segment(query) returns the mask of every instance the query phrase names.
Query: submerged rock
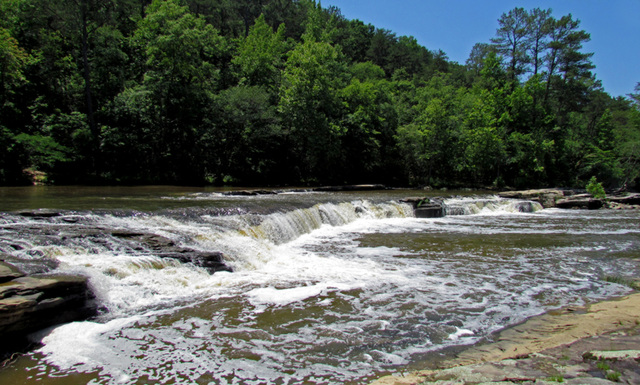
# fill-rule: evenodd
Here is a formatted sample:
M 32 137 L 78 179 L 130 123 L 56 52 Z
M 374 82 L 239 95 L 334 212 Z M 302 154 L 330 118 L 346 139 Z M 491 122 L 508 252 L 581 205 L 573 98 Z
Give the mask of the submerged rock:
M 382 190 L 386 190 L 387 188 L 386 186 L 379 184 L 362 184 L 360 185 L 355 185 L 333 186 L 325 186 L 312 189 L 313 191 L 322 192 L 332 192 L 353 191 L 367 191 Z
M 633 294 L 621 299 L 593 304 L 579 311 L 570 308 L 536 317 L 516 326 L 503 330 L 486 342 L 469 347 L 459 353 L 455 359 L 434 365 L 427 370 L 412 372 L 405 371 L 396 375 L 379 378 L 371 385 L 448 384 L 551 384 L 589 385 L 622 383 L 627 384 L 640 384 L 640 353 L 637 349 L 640 344 L 640 326 L 637 321 L 640 311 L 640 294 Z
M 44 209 L 38 209 L 36 210 L 30 210 L 20 211 L 16 212 L 16 214 L 24 217 L 39 218 L 48 218 L 57 217 L 62 215 L 60 212 L 52 210 Z
M 215 251 L 203 251 L 177 246 L 173 240 L 159 235 L 146 233 L 126 232 L 112 232 L 113 236 L 126 239 L 132 244 L 131 247 L 136 250 L 149 250 L 159 257 L 177 260 L 183 263 L 189 263 L 205 269 L 212 274 L 219 271 L 233 272 L 232 268 L 224 263 L 225 258 L 223 253 Z
M 280 192 L 272 190 L 238 190 L 236 191 L 231 191 L 223 192 L 222 195 L 231 196 L 247 196 L 268 195 L 276 195 Z

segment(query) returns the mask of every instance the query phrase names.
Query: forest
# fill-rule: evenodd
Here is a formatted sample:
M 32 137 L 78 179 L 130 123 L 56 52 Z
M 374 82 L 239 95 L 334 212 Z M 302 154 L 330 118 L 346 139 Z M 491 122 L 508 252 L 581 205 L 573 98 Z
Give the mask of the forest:
M 445 53 L 420 46 L 416 39 L 344 17 L 339 9 L 306 0 L 0 0 L 0 186 L 39 183 L 62 184 L 157 184 L 266 186 L 377 183 L 398 186 L 464 187 L 503 187 L 582 186 L 594 176 L 607 187 L 636 187 L 640 174 L 640 83 L 629 97 L 610 97 L 595 77 L 591 55 L 582 48 L 591 36 L 572 15 L 553 15 L 552 10 L 515 8 L 496 16 L 498 28 L 490 41 L 476 43 L 466 63 L 451 62 Z

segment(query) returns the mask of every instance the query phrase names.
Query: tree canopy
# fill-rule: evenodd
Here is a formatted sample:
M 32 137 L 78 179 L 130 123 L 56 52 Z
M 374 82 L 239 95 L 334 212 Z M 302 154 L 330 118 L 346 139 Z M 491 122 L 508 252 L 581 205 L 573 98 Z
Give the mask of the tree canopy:
M 640 176 L 640 82 L 636 92 L 626 98 L 608 95 L 593 74 L 592 54 L 583 50 L 591 36 L 572 15 L 554 16 L 552 9 L 513 8 L 498 18 L 495 38 L 475 45 L 465 65 L 449 61 L 445 53 L 424 48 L 413 38 L 344 17 L 336 7 L 323 8 L 314 0 L 72 0 L 0 0 L 0 185 L 30 183 L 33 173 L 45 175 L 48 183 L 148 183 L 278 185 L 341 183 L 384 183 L 397 185 L 529 187 L 553 185 L 584 186 L 593 176 L 608 186 L 635 186 Z

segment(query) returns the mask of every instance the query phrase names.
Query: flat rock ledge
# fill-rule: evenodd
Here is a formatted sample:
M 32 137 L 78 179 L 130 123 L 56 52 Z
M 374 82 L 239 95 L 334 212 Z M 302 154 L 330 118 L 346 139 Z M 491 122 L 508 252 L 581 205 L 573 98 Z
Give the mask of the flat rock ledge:
M 620 193 L 607 195 L 604 199 L 595 199 L 591 195 L 579 193 L 573 190 L 561 189 L 539 189 L 535 190 L 511 191 L 501 192 L 497 195 L 503 198 L 522 199 L 539 202 L 545 208 L 578 209 L 589 209 L 591 210 L 603 208 L 620 209 L 640 209 L 640 194 L 636 193 Z
M 556 384 L 560 383 L 572 385 L 640 384 L 640 294 L 636 293 L 618 300 L 601 302 L 585 308 L 556 311 L 531 319 L 518 326 L 507 329 L 497 335 L 493 343 L 476 345 L 462 352 L 455 359 L 440 364 L 441 369 L 419 371 L 406 374 L 383 377 L 373 382 L 374 385 L 445 384 Z
M 81 276 L 46 274 L 28 276 L 11 264 L 3 261 L 0 265 L 0 342 L 0 357 L 17 350 L 21 350 L 26 344 L 26 336 L 30 333 L 52 326 L 63 323 L 86 319 L 96 314 L 97 310 L 93 294 L 88 285 L 87 278 Z

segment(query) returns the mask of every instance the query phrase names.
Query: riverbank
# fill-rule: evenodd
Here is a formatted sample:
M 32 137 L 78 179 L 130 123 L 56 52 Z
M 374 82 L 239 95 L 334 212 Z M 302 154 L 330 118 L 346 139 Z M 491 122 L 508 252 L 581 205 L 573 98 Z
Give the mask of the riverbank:
M 640 293 L 635 293 L 619 299 L 595 303 L 582 308 L 568 308 L 532 318 L 522 324 L 505 330 L 498 334 L 491 343 L 476 345 L 462 352 L 455 359 L 442 363 L 441 369 L 419 371 L 405 375 L 384 377 L 374 381 L 372 385 L 447 384 L 483 383 L 518 384 L 564 383 L 569 384 L 611 384 L 615 383 L 640 384 Z
M 509 191 L 505 191 L 498 193 L 499 197 L 511 199 L 522 199 L 534 201 L 539 203 L 545 208 L 578 209 L 598 209 L 602 208 L 619 209 L 640 209 L 640 194 L 636 193 L 620 192 L 608 194 L 602 199 L 598 199 L 594 198 L 589 194 L 568 189 L 537 189 L 535 190 Z

